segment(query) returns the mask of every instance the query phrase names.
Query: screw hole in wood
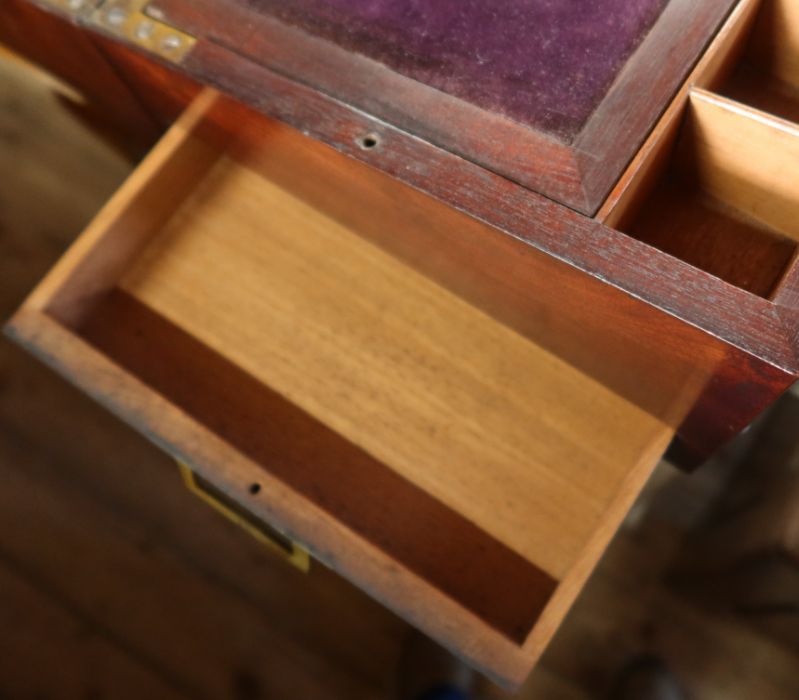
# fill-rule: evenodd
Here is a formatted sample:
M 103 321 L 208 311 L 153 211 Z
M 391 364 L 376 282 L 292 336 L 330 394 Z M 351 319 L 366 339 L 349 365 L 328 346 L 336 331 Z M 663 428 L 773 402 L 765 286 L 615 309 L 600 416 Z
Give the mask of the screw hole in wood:
M 371 133 L 366 135 L 362 137 L 358 140 L 358 145 L 365 150 L 369 150 L 373 149 L 379 145 L 380 141 L 379 137 L 375 134 Z

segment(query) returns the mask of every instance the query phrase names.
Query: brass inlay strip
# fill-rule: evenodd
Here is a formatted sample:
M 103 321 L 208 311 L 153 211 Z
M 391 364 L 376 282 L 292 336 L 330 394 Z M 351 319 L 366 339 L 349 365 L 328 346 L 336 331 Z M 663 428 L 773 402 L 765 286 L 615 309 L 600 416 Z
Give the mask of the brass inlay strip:
M 133 44 L 170 62 L 178 63 L 190 52 L 197 39 L 148 14 L 147 10 L 150 0 L 37 0 L 45 6 L 64 12 L 82 22 Z

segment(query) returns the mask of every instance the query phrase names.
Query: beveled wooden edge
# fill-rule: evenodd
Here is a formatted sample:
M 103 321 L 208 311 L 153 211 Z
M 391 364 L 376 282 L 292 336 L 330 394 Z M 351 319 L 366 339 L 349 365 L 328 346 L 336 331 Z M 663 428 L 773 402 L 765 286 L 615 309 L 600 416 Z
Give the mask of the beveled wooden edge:
M 741 120 L 759 124 L 772 132 L 784 134 L 799 144 L 799 124 L 782 118 L 747 104 L 742 103 L 699 86 L 693 86 L 688 93 L 688 101 L 692 109 L 712 107 L 734 115 Z M 799 246 L 798 244 L 785 272 L 772 291 L 768 298 L 775 306 L 777 315 L 781 320 L 785 334 L 797 354 L 799 354 Z M 785 390 L 790 386 L 790 382 L 785 383 Z M 755 9 L 761 9 L 758 3 Z M 706 82 L 718 83 L 706 79 Z
M 163 211 L 149 212 L 153 192 L 169 207 L 185 192 L 157 189 L 174 179 L 174 170 L 209 168 L 216 158 L 195 134 L 220 97 L 213 91 L 206 89 L 99 214 L 48 277 L 37 288 L 5 328 L 9 335 L 67 378 L 226 493 L 246 498 L 248 486 L 255 481 L 266 486 L 251 504 L 255 514 L 306 545 L 320 559 L 501 684 L 515 688 L 523 682 L 578 593 L 674 431 L 666 426 L 620 485 L 597 530 L 546 604 L 539 621 L 522 645 L 518 645 L 451 598 L 345 526 L 203 426 L 56 319 L 53 314 L 63 315 L 62 297 L 68 297 L 67 318 L 81 317 L 74 307 L 93 303 L 94 296 L 111 286 L 130 255 L 140 248 L 164 217 Z M 131 209 L 148 208 L 148 219 L 139 226 L 126 226 Z
M 794 345 L 799 347 L 799 248 L 798 248 L 785 275 L 773 292 L 772 299 L 777 306 L 778 312 L 793 340 Z
M 151 211 L 152 197 L 171 209 L 218 156 L 215 147 L 195 137 L 198 130 L 206 131 L 206 120 L 221 96 L 206 88 L 99 213 L 3 329 L 7 335 L 95 399 L 224 492 L 248 499 L 247 488 L 255 481 L 265 486 L 252 502 L 252 512 L 300 542 L 319 559 L 502 685 L 518 688 L 534 665 L 524 648 L 333 517 L 220 438 L 71 330 L 62 320 L 82 319 L 81 308 L 112 287 L 131 258 L 146 242 L 166 216 L 157 206 Z M 175 189 L 162 187 L 174 182 L 176 171 L 193 173 Z M 137 210 L 145 208 L 145 220 L 136 217 Z M 124 225 L 135 219 L 136 226 Z
M 628 209 L 636 207 L 636 200 L 644 195 L 656 177 L 670 149 L 670 145 L 677 137 L 682 120 L 691 99 L 710 100 L 744 112 L 749 116 L 768 122 L 777 127 L 781 124 L 795 131 L 796 125 L 751 106 L 742 104 L 714 92 L 730 75 L 746 50 L 747 40 L 755 25 L 763 0 L 739 0 L 700 61 L 684 82 L 673 101 L 605 201 L 595 218 L 612 227 L 618 226 Z M 768 300 L 775 304 L 775 312 L 783 334 L 795 357 L 799 356 L 799 252 L 797 252 L 788 270 Z M 796 369 L 789 371 L 796 376 Z
M 761 0 L 740 0 L 737 4 L 697 65 L 683 83 L 676 95 L 603 203 L 595 218 L 609 226 L 615 227 L 624 210 L 638 194 L 639 187 L 646 186 L 651 169 L 657 169 L 659 162 L 656 153 L 667 144 L 667 140 L 675 136 L 688 103 L 690 91 L 695 87 L 711 89 L 725 79 L 745 48 L 743 39 L 752 28 L 757 15 Z
M 707 0 L 697 6 L 693 0 L 672 0 L 573 143 L 566 143 L 533 128 L 495 114 L 399 74 L 373 60 L 346 51 L 331 43 L 239 5 L 225 8 L 225 18 L 220 22 L 211 5 L 180 0 L 151 0 L 150 14 L 197 35 L 204 37 L 280 73 L 322 91 L 509 178 L 585 214 L 593 215 L 694 63 L 733 4 L 733 0 Z
M 200 39 L 179 69 L 251 107 L 388 174 L 430 196 L 556 258 L 710 334 L 724 342 L 792 374 L 799 373 L 799 359 L 793 339 L 773 305 L 688 264 L 554 202 L 477 165 L 302 84 L 297 83 L 212 42 Z M 367 150 L 359 145 L 365 135 L 377 135 L 378 146 Z M 608 203 L 631 184 L 628 179 L 618 184 Z M 759 0 L 741 0 L 737 13 Z
M 762 411 L 764 392 L 774 398 L 778 387 L 799 373 L 799 348 L 791 326 L 774 305 L 640 241 L 583 216 L 495 174 L 306 87 L 289 80 L 210 43 L 201 41 L 189 59 L 188 71 L 201 74 L 215 86 L 268 115 L 286 123 L 452 207 L 490 225 L 524 245 L 528 245 L 618 289 L 638 300 L 708 334 L 708 342 L 720 341 L 730 346 L 730 361 L 710 383 L 699 401 L 700 406 L 679 429 L 697 460 L 705 459 Z M 366 150 L 357 145 L 366 133 L 378 136 L 379 146 Z M 750 384 L 757 397 L 739 396 L 732 390 Z M 305 98 L 298 101 L 290 94 L 297 90 L 308 91 Z M 729 370 L 740 365 L 741 376 Z M 200 70 L 193 70 L 193 63 L 203 64 Z
M 579 210 L 589 208 L 574 148 L 570 145 L 516 121 L 488 111 L 397 73 L 372 59 L 348 52 L 333 44 L 259 13 L 246 11 L 239 5 L 226 9 L 226 22 L 209 27 L 203 24 L 205 13 L 193 4 L 163 0 L 151 4 L 150 13 L 272 70 L 306 85 L 316 86 L 325 93 L 441 147 Z M 250 27 L 245 37 L 241 33 L 241 26 Z
M 648 132 L 672 102 L 672 97 L 696 63 L 703 58 L 705 48 L 713 42 L 715 32 L 736 6 L 728 0 L 673 0 L 619 76 L 608 94 L 587 123 L 574 144 L 588 207 L 584 214 L 595 215 L 627 165 L 638 151 Z
M 746 415 L 751 420 L 792 384 L 798 375 L 796 367 L 799 350 L 799 269 L 796 257 L 771 297 L 773 321 L 794 359 L 789 367 L 763 357 L 765 364 L 758 364 L 751 358 L 729 359 L 718 368 L 706 391 L 679 428 L 680 443 L 674 445 L 669 455 L 682 467 L 692 469 L 700 465 L 712 452 L 709 446 L 720 445 L 749 424 Z M 658 177 L 678 133 L 692 93 L 715 89 L 728 78 L 746 49 L 747 39 L 755 24 L 762 0 L 740 0 L 700 61 L 685 81 L 677 95 L 602 206 L 595 219 L 611 227 L 624 227 L 623 221 L 628 211 L 634 211 Z M 748 379 L 747 415 L 727 414 L 736 399 L 732 392 L 742 384 L 741 373 Z
M 744 351 L 793 372 L 799 370 L 795 349 L 788 343 L 776 313 L 768 301 L 733 286 L 678 259 L 534 193 L 498 175 L 306 87 L 297 84 L 212 43 L 200 41 L 184 66 L 190 72 L 201 72 L 212 85 L 260 111 L 301 130 L 305 134 L 333 146 L 344 153 L 378 169 L 452 207 L 482 221 L 515 238 L 616 287 L 638 299 L 692 324 Z M 373 149 L 362 149 L 358 141 L 367 134 L 377 135 L 380 143 Z M 307 93 L 302 100 L 295 100 L 291 94 L 299 89 Z
M 490 678 L 507 687 L 516 688 L 524 681 L 534 663 L 528 653 L 454 601 L 386 555 L 379 549 L 349 529 L 216 436 L 51 317 L 36 308 L 23 306 L 5 326 L 5 333 L 68 380 L 231 497 L 250 500 L 252 512 L 307 548 L 318 560 L 337 571 L 380 602 L 447 647 Z M 264 485 L 256 500 L 247 495 L 249 485 L 255 481 Z
M 799 249 L 798 247 L 785 274 L 772 293 L 771 298 L 778 306 L 784 307 L 788 310 L 799 310 Z M 799 318 L 793 320 L 799 323 Z
M 666 450 L 674 434 L 671 430 L 664 429 L 658 440 L 653 441 L 648 452 L 642 456 L 635 468 L 630 470 L 619 486 L 616 496 L 607 507 L 593 536 L 571 568 L 563 578 L 524 645 L 524 649 L 531 660 L 531 668 L 535 665 L 573 604 L 643 488 Z

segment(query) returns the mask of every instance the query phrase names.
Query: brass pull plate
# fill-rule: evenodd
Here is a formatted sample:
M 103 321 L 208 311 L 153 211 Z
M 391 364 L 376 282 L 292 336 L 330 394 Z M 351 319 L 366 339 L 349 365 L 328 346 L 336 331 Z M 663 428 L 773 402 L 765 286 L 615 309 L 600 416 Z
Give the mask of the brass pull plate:
M 241 506 L 193 471 L 189 466 L 179 461 L 178 465 L 185 484 L 189 490 L 231 521 L 241 527 L 260 542 L 266 545 L 275 553 L 306 574 L 310 568 L 310 556 L 307 550 Z

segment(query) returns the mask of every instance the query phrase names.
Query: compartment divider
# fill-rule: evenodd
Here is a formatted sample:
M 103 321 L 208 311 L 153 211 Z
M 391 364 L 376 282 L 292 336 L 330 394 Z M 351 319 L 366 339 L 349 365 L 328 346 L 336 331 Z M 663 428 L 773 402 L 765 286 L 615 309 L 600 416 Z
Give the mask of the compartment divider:
M 616 226 L 628 234 L 751 293 L 770 299 L 794 259 L 799 241 L 799 179 L 792 176 L 799 168 L 799 126 L 702 88 L 689 90 L 679 129 L 673 123 L 659 144 L 642 176 L 645 180 L 636 184 L 636 196 L 623 202 L 614 214 Z
M 690 165 L 704 192 L 772 228 L 795 241 L 799 241 L 799 178 L 790 176 L 799 170 L 799 126 L 746 105 L 703 89 L 694 89 L 690 96 L 693 129 Z

